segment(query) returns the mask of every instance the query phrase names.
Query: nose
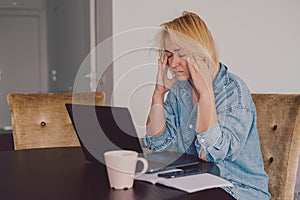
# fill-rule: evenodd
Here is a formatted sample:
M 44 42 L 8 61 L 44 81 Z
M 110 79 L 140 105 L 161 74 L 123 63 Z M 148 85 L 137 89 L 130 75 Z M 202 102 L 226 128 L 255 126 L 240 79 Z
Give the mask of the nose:
M 180 60 L 180 59 L 176 54 L 172 54 L 174 55 L 170 58 L 169 59 L 168 61 L 169 67 L 173 68 L 177 67 Z

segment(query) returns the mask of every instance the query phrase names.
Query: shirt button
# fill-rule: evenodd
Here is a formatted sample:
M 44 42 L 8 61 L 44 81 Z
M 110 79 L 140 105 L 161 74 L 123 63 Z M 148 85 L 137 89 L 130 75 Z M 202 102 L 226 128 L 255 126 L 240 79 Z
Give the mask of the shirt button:
M 191 125 L 190 123 L 189 128 L 192 129 L 193 127 L 192 123 Z
M 200 143 L 204 143 L 205 141 L 205 139 L 201 138 L 200 141 Z

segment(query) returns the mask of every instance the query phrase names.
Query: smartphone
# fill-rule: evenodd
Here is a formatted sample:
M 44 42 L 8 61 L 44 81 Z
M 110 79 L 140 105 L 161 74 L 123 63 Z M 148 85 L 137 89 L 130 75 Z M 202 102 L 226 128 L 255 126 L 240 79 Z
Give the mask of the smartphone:
M 195 168 L 191 169 L 189 169 L 180 171 L 168 172 L 158 174 L 158 177 L 167 178 L 174 178 L 179 177 L 192 175 L 204 173 L 199 169 Z

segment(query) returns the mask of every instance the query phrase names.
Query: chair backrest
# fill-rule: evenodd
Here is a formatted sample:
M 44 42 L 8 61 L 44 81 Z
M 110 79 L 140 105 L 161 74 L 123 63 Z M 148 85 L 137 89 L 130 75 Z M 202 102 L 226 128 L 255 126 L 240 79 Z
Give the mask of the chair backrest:
M 257 113 L 257 124 L 259 135 L 265 170 L 269 176 L 269 192 L 273 195 L 271 199 L 282 200 L 291 200 L 293 199 L 296 176 L 298 165 L 300 146 L 300 94 L 251 94 L 256 107 Z
M 105 97 L 104 92 L 93 92 L 75 93 L 69 92 L 67 93 L 46 93 L 24 94 L 8 94 L 7 99 L 11 112 L 11 116 L 13 131 L 14 146 L 15 150 L 38 148 L 64 147 L 71 146 L 81 146 L 78 140 L 67 111 L 65 105 L 67 103 L 90 104 L 103 105 L 105 101 Z

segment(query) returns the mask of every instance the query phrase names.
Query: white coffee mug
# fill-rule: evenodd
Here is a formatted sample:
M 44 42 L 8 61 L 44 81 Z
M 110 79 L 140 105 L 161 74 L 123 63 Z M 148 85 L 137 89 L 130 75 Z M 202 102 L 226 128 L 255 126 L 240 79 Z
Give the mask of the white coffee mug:
M 140 175 L 146 172 L 148 168 L 148 164 L 147 160 L 141 157 L 138 157 L 138 153 L 134 151 L 126 150 L 118 150 L 114 151 L 109 151 L 104 153 L 104 157 L 107 171 L 110 185 L 111 188 L 118 189 L 128 189 L 133 187 L 134 179 L 135 178 Z M 143 164 L 143 170 L 137 174 L 135 174 L 136 167 L 137 161 L 141 161 Z

